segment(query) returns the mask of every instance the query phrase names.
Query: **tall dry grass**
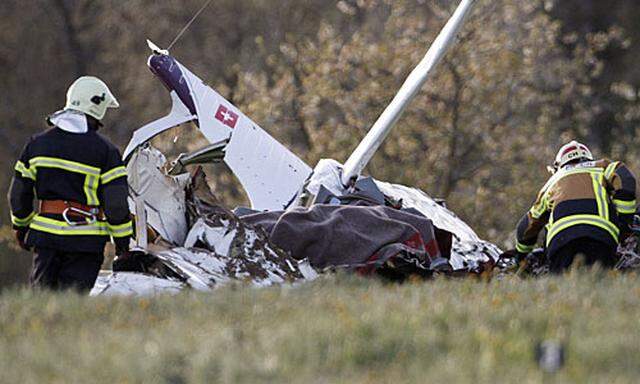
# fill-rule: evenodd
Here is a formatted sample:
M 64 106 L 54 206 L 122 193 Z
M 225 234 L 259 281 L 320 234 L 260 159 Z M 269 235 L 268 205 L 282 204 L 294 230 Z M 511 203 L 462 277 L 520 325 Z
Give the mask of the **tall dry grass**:
M 635 274 L 581 272 L 562 277 L 523 280 L 508 278 L 501 281 L 451 280 L 441 279 L 397 285 L 343 276 L 329 276 L 301 286 L 258 289 L 235 285 L 209 293 L 185 292 L 181 295 L 146 298 L 95 298 L 21 290 L 6 290 L 0 297 L 0 383 L 59 383 L 116 382 L 144 383 L 221 382 L 308 382 L 317 383 L 340 382 L 539 382 L 545 380 L 564 382 L 636 382 L 640 372 L 640 282 Z M 533 360 L 534 344 L 543 339 L 557 340 L 567 345 L 567 364 L 557 375 L 545 377 Z

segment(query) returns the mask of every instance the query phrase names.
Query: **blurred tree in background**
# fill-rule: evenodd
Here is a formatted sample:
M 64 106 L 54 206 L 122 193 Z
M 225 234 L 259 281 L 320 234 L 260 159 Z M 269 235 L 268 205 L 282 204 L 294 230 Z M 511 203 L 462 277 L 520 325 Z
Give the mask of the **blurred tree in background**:
M 623 159 L 639 172 L 637 122 L 640 117 L 638 98 L 640 70 L 636 64 L 640 41 L 639 9 L 633 0 L 598 1 L 594 0 L 480 0 L 453 50 L 447 56 L 366 170 L 377 179 L 417 186 L 433 196 L 447 198 L 449 206 L 488 239 L 507 247 L 515 224 L 547 177 L 545 168 L 562 142 L 575 137 L 593 146 L 597 155 Z M 326 156 L 344 162 L 425 52 L 459 1 L 449 0 L 279 0 L 215 0 L 174 47 L 171 53 L 311 165 Z M 202 4 L 202 0 L 128 1 L 52 0 L 0 1 L 0 13 L 5 27 L 0 38 L 0 86 L 2 90 L 0 142 L 0 185 L 7 190 L 14 162 L 28 136 L 45 129 L 44 116 L 63 107 L 66 88 L 80 75 L 91 74 L 105 79 L 121 102 L 121 108 L 106 115 L 104 132 L 123 148 L 135 129 L 169 111 L 169 96 L 146 67 L 146 37 L 165 47 Z M 244 197 L 231 175 L 213 168 L 215 189 L 229 206 L 240 203 Z M 180 129 L 181 140 L 174 144 L 173 136 L 159 139 L 161 148 L 188 149 L 204 143 L 192 131 Z M 9 250 L 1 255 L 0 269 L 14 267 L 21 272 L 28 263 L 4 262 L 16 256 Z M 0 224 L 9 224 L 8 207 L 2 204 Z M 6 276 L 24 276 L 9 269 Z M 5 226 L 2 239 L 10 237 Z

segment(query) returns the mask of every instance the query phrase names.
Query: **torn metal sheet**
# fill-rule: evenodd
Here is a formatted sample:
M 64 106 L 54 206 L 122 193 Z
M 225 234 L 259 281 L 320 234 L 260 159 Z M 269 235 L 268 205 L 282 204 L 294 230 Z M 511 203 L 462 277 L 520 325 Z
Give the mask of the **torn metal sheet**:
M 231 213 L 222 210 L 210 212 L 196 222 L 188 234 L 186 245 L 190 248 L 176 248 L 159 253 L 156 256 L 169 265 L 177 267 L 176 272 L 184 274 L 189 285 L 198 289 L 210 289 L 220 284 L 233 280 L 245 281 L 257 286 L 265 286 L 287 282 L 293 282 L 305 278 L 299 267 L 297 261 L 269 241 L 268 235 L 259 229 L 246 225 Z
M 150 246 L 146 253 L 144 263 L 131 263 L 144 268 L 137 272 L 118 272 L 101 276 L 93 290 L 93 294 L 133 294 L 144 295 L 187 288 L 199 290 L 211 290 L 232 281 L 241 281 L 254 286 L 265 286 L 314 279 L 317 275 L 307 262 L 300 263 L 272 244 L 263 230 L 245 224 L 231 212 L 220 206 L 210 190 L 203 172 L 199 169 L 192 174 L 169 176 L 162 165 L 166 163 L 164 156 L 155 148 L 148 146 L 136 149 L 129 163 L 129 171 L 134 172 L 131 192 L 138 202 L 142 201 L 146 212 L 148 225 L 158 234 L 164 247 Z
M 165 156 L 157 149 L 147 146 L 140 149 L 133 154 L 127 166 L 127 170 L 130 193 L 129 205 L 132 212 L 138 212 L 136 205 L 143 205 L 146 211 L 146 223 L 158 233 L 161 238 L 175 246 L 183 245 L 188 231 L 185 189 L 190 180 L 189 173 L 176 176 L 169 176 L 163 170 L 166 160 Z
M 132 296 L 147 296 L 159 294 L 174 294 L 179 292 L 187 286 L 181 282 L 162 278 L 140 273 L 124 272 L 117 272 L 113 273 L 106 271 L 100 274 L 93 288 L 90 293 L 91 296 L 103 295 L 108 296 L 120 296 L 125 295 Z
M 136 148 L 168 129 L 193 120 L 196 118 L 189 110 L 179 99 L 178 95 L 175 91 L 171 91 L 170 94 L 172 102 L 172 108 L 169 114 L 164 117 L 151 122 L 135 131 L 124 152 L 124 159 L 128 158 Z

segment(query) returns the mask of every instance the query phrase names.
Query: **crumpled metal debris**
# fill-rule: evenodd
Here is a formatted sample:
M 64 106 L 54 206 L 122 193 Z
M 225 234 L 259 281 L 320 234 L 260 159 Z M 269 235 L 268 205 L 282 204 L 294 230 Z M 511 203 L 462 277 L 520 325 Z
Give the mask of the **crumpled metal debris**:
M 143 200 L 147 222 L 158 234 L 162 239 L 173 245 L 183 245 L 188 231 L 185 190 L 190 180 L 190 175 L 186 173 L 175 176 L 169 176 L 162 170 L 167 161 L 164 155 L 156 149 L 147 146 L 134 152 L 127 166 L 127 171 L 129 187 L 129 204 L 131 212 L 137 212 L 135 199 Z
M 169 289 L 160 284 L 164 291 L 172 292 L 187 287 L 199 290 L 209 290 L 233 280 L 246 282 L 256 286 L 261 286 L 314 279 L 317 275 L 307 263 L 300 263 L 278 248 L 271 244 L 266 233 L 259 228 L 254 228 L 245 224 L 230 211 L 220 206 L 208 186 L 204 174 L 200 168 L 192 175 L 168 176 L 163 170 L 165 159 L 159 151 L 147 146 L 138 150 L 133 156 L 129 165 L 130 169 L 140 171 L 142 175 L 134 186 L 137 199 L 144 201 L 148 215 L 148 226 L 160 235 L 148 248 L 146 266 L 141 272 L 117 272 L 101 276 L 91 294 L 123 293 L 128 294 L 135 292 L 139 294 L 153 293 L 159 279 L 167 280 Z M 175 247 L 164 240 L 162 234 L 168 235 Z
M 166 159 L 159 151 L 149 145 L 140 148 L 132 155 L 128 168 L 132 183 L 131 193 L 133 204 L 142 202 L 147 215 L 147 225 L 158 235 L 149 243 L 142 270 L 135 272 L 116 272 L 101 276 L 91 294 L 150 294 L 160 292 L 175 292 L 185 288 L 210 290 L 233 281 L 242 281 L 255 286 L 262 286 L 311 280 L 318 276 L 307 260 L 298 261 L 269 241 L 269 236 L 261 227 L 248 224 L 220 204 L 209 188 L 204 174 L 199 167 L 194 173 L 171 176 L 164 171 Z M 478 271 L 497 260 L 500 251 L 495 245 L 482 241 L 466 224 L 447 209 L 418 189 L 375 181 L 381 191 L 392 198 L 402 201 L 404 207 L 414 208 L 433 221 L 436 226 L 453 233 L 453 248 L 451 254 L 451 263 L 458 271 Z M 313 190 L 314 183 L 320 183 L 341 193 L 333 184 L 339 185 L 338 163 L 330 160 L 322 161 L 309 184 Z M 393 276 L 393 270 L 383 270 L 382 275 Z M 406 264 L 410 266 L 413 260 L 408 260 Z
M 619 245 L 617 252 L 619 256 L 619 260 L 615 268 L 622 270 L 636 269 L 640 268 L 640 255 L 638 251 L 640 250 L 640 242 L 637 233 L 636 235 L 628 237 L 624 243 Z
M 162 278 L 146 274 L 127 272 L 118 272 L 114 273 L 108 272 L 100 274 L 90 294 L 93 296 L 99 295 L 112 296 L 129 295 L 136 296 L 148 296 L 158 294 L 175 294 L 182 290 L 187 286 L 183 282 Z

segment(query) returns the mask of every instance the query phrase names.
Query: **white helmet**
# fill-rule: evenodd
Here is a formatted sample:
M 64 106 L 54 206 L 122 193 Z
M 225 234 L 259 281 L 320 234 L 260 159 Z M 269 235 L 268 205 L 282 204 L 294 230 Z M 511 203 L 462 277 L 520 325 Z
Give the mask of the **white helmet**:
M 586 145 L 580 143 L 574 140 L 561 147 L 556 156 L 554 164 L 554 168 L 558 169 L 570 162 L 577 159 L 590 161 L 594 160 L 593 156 L 591 152 Z
M 73 110 L 81 112 L 100 120 L 104 117 L 107 108 L 118 108 L 119 104 L 105 83 L 101 80 L 92 76 L 84 76 L 77 79 L 68 89 L 65 110 Z

